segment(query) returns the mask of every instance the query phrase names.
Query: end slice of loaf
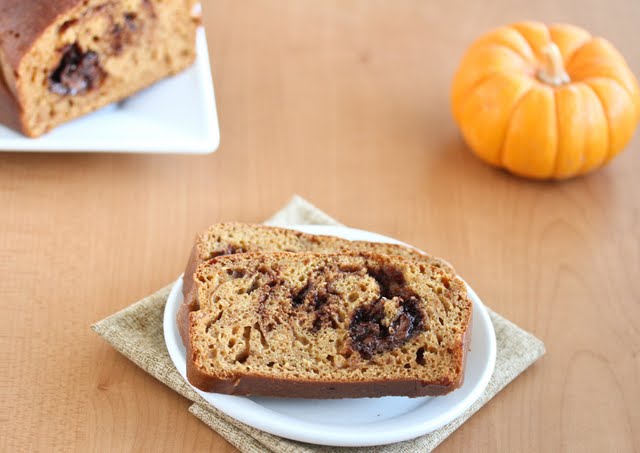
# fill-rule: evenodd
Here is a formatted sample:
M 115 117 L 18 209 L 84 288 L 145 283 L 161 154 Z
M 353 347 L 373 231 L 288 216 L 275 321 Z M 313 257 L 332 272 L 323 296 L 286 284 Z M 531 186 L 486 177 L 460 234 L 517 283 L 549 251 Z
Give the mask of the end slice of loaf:
M 462 382 L 472 309 L 464 283 L 458 278 L 435 267 L 404 258 L 367 253 L 319 254 L 310 253 L 260 252 L 221 256 L 199 266 L 196 272 L 198 297 L 207 303 L 189 315 L 189 341 L 187 349 L 187 374 L 190 382 L 201 390 L 229 394 L 313 398 L 373 397 L 396 395 L 413 397 L 445 394 L 459 387 Z
M 187 344 L 188 313 L 199 308 L 199 304 L 194 288 L 194 274 L 198 265 L 219 256 L 248 252 L 272 252 L 276 251 L 330 253 L 352 251 L 359 251 L 400 256 L 435 266 L 453 274 L 454 270 L 450 264 L 441 259 L 402 245 L 360 241 L 351 241 L 338 237 L 306 234 L 295 230 L 251 224 L 228 222 L 215 224 L 197 237 L 184 273 L 183 284 L 184 302 L 178 312 L 177 320 L 183 342 Z
M 195 0 L 0 0 L 0 122 L 18 130 L 31 137 L 36 137 L 63 123 L 98 109 L 108 104 L 122 100 L 164 78 L 177 73 L 191 65 L 196 58 L 196 33 L 199 21 Z

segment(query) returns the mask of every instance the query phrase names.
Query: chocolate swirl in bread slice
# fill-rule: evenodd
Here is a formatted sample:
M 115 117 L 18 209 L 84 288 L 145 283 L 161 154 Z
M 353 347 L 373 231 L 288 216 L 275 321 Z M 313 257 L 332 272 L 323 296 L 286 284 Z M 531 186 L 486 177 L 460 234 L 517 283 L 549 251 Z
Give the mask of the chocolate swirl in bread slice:
M 229 394 L 316 398 L 374 397 L 393 395 L 414 397 L 445 394 L 459 387 L 462 382 L 472 309 L 463 281 L 436 267 L 403 258 L 367 253 L 321 254 L 308 253 L 257 252 L 218 257 L 199 266 L 195 274 L 201 307 L 189 314 L 189 341 L 187 349 L 187 373 L 190 383 L 203 390 Z
M 312 235 L 289 229 L 250 224 L 229 222 L 214 224 L 197 237 L 185 270 L 183 285 L 184 302 L 178 311 L 177 321 L 183 341 L 186 345 L 187 339 L 188 313 L 199 308 L 198 300 L 194 290 L 194 274 L 198 265 L 218 256 L 228 255 L 237 253 L 262 251 L 267 252 L 279 251 L 298 252 L 332 253 L 350 251 L 360 251 L 401 256 L 438 267 L 450 273 L 455 273 L 450 264 L 439 258 L 428 255 L 412 248 L 400 245 L 362 241 L 351 241 L 334 236 Z

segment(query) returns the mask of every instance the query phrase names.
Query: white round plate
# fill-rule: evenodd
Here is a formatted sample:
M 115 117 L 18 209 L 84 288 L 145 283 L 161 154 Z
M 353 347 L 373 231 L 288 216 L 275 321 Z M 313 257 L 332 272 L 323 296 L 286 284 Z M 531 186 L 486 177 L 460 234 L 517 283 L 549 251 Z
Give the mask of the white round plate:
M 473 303 L 471 348 L 467 357 L 464 380 L 462 387 L 445 396 L 416 398 L 396 397 L 320 400 L 235 396 L 203 392 L 194 388 L 206 401 L 224 413 L 250 426 L 289 439 L 328 446 L 371 446 L 388 444 L 412 439 L 438 429 L 458 417 L 476 401 L 487 385 L 494 369 L 496 353 L 496 344 L 494 330 L 486 309 L 474 291 L 468 286 L 469 296 Z M 164 317 L 164 333 L 168 351 L 179 372 L 186 380 L 186 354 L 176 324 L 176 313 L 183 300 L 182 291 L 182 278 L 179 278 L 172 290 L 166 305 Z M 314 225 L 290 227 L 307 233 L 338 236 L 346 239 L 393 243 L 402 243 L 396 240 L 369 232 L 343 227 Z

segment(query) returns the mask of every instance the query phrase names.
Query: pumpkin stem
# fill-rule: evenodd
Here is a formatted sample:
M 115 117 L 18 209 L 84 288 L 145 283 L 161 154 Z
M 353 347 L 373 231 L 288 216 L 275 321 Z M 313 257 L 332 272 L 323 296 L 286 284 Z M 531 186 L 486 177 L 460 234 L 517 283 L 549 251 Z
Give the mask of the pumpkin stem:
M 541 50 L 545 58 L 545 65 L 538 71 L 537 76 L 539 80 L 553 86 L 559 86 L 570 82 L 570 78 L 565 70 L 561 53 L 558 47 L 555 43 L 550 43 Z

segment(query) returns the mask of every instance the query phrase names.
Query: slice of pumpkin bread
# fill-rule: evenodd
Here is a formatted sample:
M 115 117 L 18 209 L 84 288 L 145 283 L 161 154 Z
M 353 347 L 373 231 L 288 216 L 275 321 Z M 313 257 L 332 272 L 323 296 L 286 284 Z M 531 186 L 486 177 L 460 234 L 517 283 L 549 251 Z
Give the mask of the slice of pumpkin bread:
M 314 398 L 374 397 L 396 395 L 413 397 L 445 394 L 459 387 L 462 382 L 472 309 L 463 280 L 433 266 L 404 258 L 367 253 L 318 254 L 311 253 L 260 252 L 221 256 L 199 266 L 195 274 L 200 308 L 189 315 L 189 340 L 187 350 L 187 373 L 190 383 L 203 390 L 229 394 Z
M 361 251 L 400 256 L 436 266 L 450 273 L 455 273 L 450 264 L 443 260 L 402 245 L 362 241 L 350 241 L 339 237 L 307 234 L 289 229 L 250 224 L 229 222 L 214 224 L 197 237 L 184 273 L 183 284 L 184 302 L 177 314 L 178 324 L 183 341 L 186 345 L 187 337 L 188 313 L 199 308 L 194 288 L 193 276 L 198 265 L 218 256 L 247 252 L 263 251 L 268 252 L 279 251 L 329 253 L 349 251 Z

